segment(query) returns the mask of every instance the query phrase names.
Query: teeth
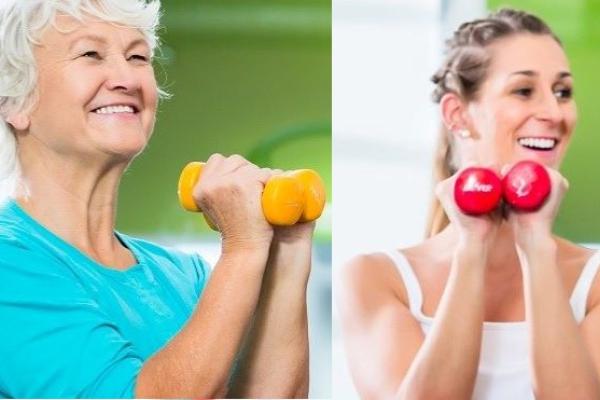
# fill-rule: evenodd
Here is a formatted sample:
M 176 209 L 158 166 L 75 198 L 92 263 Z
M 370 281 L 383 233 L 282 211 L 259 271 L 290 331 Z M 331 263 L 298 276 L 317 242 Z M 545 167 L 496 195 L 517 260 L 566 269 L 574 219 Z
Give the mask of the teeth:
M 133 107 L 129 106 L 121 105 L 117 105 L 119 106 L 113 106 L 103 107 L 95 110 L 94 112 L 100 114 L 104 114 L 123 113 L 133 113 L 135 112 Z
M 558 140 L 553 139 L 543 138 L 518 138 L 518 143 L 523 146 L 528 148 L 537 149 L 548 150 L 554 148 Z

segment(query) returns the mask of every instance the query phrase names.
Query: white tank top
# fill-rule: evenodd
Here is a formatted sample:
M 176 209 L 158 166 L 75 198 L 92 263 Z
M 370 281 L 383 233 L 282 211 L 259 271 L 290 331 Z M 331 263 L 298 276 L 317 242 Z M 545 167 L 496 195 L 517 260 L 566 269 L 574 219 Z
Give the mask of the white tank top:
M 525 321 L 509 322 L 487 322 L 483 323 L 480 359 L 473 396 L 473 400 L 479 400 L 534 399 L 529 370 L 529 350 L 527 325 Z M 385 252 L 395 263 L 400 273 L 407 291 L 410 310 L 413 316 L 419 321 L 426 336 L 433 325 L 433 318 L 424 315 L 422 311 L 423 298 L 420 285 L 408 261 L 400 251 L 395 250 Z M 590 258 L 584 267 L 571 295 L 570 302 L 574 316 L 578 324 L 584 320 L 588 294 L 593 280 L 600 265 L 600 251 L 596 251 Z

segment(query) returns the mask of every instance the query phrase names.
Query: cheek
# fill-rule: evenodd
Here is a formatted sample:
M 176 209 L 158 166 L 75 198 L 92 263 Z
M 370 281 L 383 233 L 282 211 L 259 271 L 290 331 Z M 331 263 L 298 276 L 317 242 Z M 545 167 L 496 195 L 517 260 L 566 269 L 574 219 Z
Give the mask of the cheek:
M 155 111 L 157 107 L 158 103 L 159 94 L 158 93 L 158 88 L 156 80 L 153 72 L 150 72 L 142 81 L 144 97 L 145 106 Z
M 577 123 L 578 115 L 576 106 L 573 102 L 573 104 L 567 111 L 565 115 L 566 125 L 567 123 L 568 134 L 572 133 Z
M 66 69 L 56 70 L 40 76 L 39 83 L 39 94 L 40 104 L 45 109 L 54 113 L 65 114 L 70 114 L 75 113 L 85 108 L 88 102 L 92 99 L 99 84 L 96 80 L 94 75 L 77 69 Z
M 505 136 L 503 131 L 507 125 L 506 122 L 511 119 L 510 115 L 507 115 L 499 110 L 492 108 L 479 110 L 475 118 L 475 128 L 480 138 L 481 142 L 486 143 L 493 143 L 498 142 L 498 140 Z
M 504 147 L 508 147 L 512 146 L 517 135 L 517 133 L 529 119 L 530 113 L 528 109 L 521 104 L 510 101 L 505 102 L 498 102 L 494 108 L 492 118 L 490 118 L 490 129 L 495 142 L 498 145 L 504 145 Z
M 498 114 L 497 123 L 500 129 L 509 130 L 514 130 L 526 122 L 531 112 L 521 102 L 507 101 L 498 105 L 496 113 Z

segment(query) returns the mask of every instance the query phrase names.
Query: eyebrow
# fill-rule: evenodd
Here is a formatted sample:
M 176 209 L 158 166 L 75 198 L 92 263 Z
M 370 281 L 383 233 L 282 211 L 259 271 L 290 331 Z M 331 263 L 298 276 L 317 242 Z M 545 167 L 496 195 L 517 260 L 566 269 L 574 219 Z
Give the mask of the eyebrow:
M 83 40 L 89 40 L 103 45 L 107 45 L 107 41 L 104 37 L 94 34 L 85 34 L 78 37 L 72 40 L 69 46 L 69 51 L 71 51 L 76 44 Z M 149 47 L 145 39 L 143 38 L 137 38 L 128 45 L 126 50 L 129 50 L 134 47 L 140 44 L 145 45 Z
M 530 77 L 538 76 L 539 75 L 536 71 L 530 70 L 522 70 L 520 71 L 516 71 L 511 73 L 509 76 L 518 75 L 524 75 Z M 557 74 L 558 79 L 564 79 L 562 78 L 572 77 L 571 73 L 567 71 L 562 71 Z

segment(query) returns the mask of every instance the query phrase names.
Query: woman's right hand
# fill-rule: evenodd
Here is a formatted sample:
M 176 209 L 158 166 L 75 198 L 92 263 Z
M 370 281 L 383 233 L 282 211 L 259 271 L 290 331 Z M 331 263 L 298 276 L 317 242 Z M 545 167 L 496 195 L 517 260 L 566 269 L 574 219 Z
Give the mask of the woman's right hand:
M 451 223 L 458 231 L 461 242 L 471 244 L 478 243 L 488 244 L 494 236 L 502 220 L 500 211 L 497 210 L 489 214 L 479 215 L 468 215 L 461 211 L 456 203 L 454 193 L 454 189 L 457 178 L 464 171 L 465 167 L 447 179 L 438 183 L 435 189 L 435 193 L 443 207 Z
M 266 220 L 263 213 L 261 199 L 264 187 L 269 178 L 274 174 L 273 170 L 258 167 L 239 155 L 234 155 L 226 157 L 220 154 L 214 154 L 206 161 L 201 177 L 193 190 L 193 197 L 196 203 L 203 212 L 218 228 L 222 237 L 224 251 L 228 249 L 244 249 L 269 248 L 273 235 L 273 228 Z

